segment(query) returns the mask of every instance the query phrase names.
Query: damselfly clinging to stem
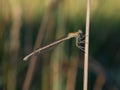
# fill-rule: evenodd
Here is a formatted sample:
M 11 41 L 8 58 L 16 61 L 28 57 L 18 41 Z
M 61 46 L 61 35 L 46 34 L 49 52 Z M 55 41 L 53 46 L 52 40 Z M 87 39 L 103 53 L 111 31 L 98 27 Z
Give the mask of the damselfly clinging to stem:
M 82 35 L 82 31 L 80 30 L 78 30 L 78 32 L 69 33 L 67 36 L 61 39 L 57 40 L 54 42 L 45 46 L 38 49 L 34 51 L 22 59 L 25 61 L 30 57 L 33 55 L 34 55 L 41 52 L 42 51 L 43 51 L 53 46 L 65 41 L 71 39 L 72 38 L 76 38 L 76 46 L 83 51 L 84 51 L 84 47 L 81 46 L 82 43 L 85 43 L 84 38 L 83 40 L 84 36 Z

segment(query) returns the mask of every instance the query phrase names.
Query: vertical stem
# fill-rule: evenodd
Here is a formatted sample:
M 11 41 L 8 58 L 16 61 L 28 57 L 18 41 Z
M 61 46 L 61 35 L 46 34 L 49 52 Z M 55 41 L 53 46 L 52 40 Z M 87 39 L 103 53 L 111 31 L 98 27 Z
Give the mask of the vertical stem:
M 53 73 L 52 71 L 52 90 L 63 90 L 63 88 L 64 88 L 62 83 L 63 81 L 62 73 L 61 70 L 62 66 L 60 62 L 62 62 L 63 59 L 64 61 L 66 56 L 65 55 L 64 48 L 64 44 L 61 44 L 61 46 L 57 46 L 55 50 L 52 55 L 52 56 L 51 60 L 52 58 L 51 64 Z M 65 34 L 65 20 L 66 20 L 63 13 L 62 15 L 61 12 L 62 11 L 64 10 L 60 7 L 63 7 L 61 6 L 63 3 L 59 5 L 58 12 L 58 19 L 57 17 L 58 22 L 57 22 L 58 24 L 57 28 L 58 28 L 56 32 L 56 38 L 58 38 L 62 35 L 63 37 Z
M 10 39 L 9 39 L 10 41 L 8 45 L 9 45 L 8 48 L 8 53 L 9 57 L 8 55 L 9 60 L 8 63 L 9 61 L 7 76 L 7 88 L 5 89 L 10 90 L 16 90 L 16 86 L 17 78 L 16 80 L 17 76 L 17 61 L 19 57 L 20 40 L 21 21 L 22 13 L 22 8 L 20 2 L 20 0 L 18 0 L 14 1 L 14 4 L 13 1 L 14 0 L 9 0 L 10 7 L 11 9 L 12 23 L 10 33 Z
M 54 11 L 55 11 L 58 6 L 59 2 L 60 4 L 59 0 L 55 1 L 55 2 L 50 4 L 50 6 L 48 10 L 46 10 L 45 15 L 43 18 L 43 20 L 38 33 L 37 39 L 35 43 L 34 50 L 39 47 L 41 46 L 44 36 L 46 32 L 47 31 L 45 31 L 47 26 L 49 23 L 49 19 Z M 31 59 L 30 63 L 29 64 L 29 65 L 25 79 L 22 90 L 29 90 L 33 75 L 34 75 L 35 66 L 37 61 L 37 57 L 36 56 L 32 56 Z M 54 8 L 52 8 L 53 5 Z
M 87 37 L 85 39 L 86 43 L 85 44 L 85 55 L 84 68 L 84 78 L 83 81 L 84 79 L 83 90 L 87 90 L 88 86 L 88 58 L 89 54 L 88 56 L 89 48 L 89 31 L 90 17 L 90 0 L 87 0 L 87 8 L 86 21 L 86 35 Z
M 75 57 L 72 57 L 71 60 L 69 69 L 67 75 L 67 83 L 66 90 L 75 90 L 76 77 L 77 73 L 78 61 L 79 60 L 78 55 L 75 55 Z

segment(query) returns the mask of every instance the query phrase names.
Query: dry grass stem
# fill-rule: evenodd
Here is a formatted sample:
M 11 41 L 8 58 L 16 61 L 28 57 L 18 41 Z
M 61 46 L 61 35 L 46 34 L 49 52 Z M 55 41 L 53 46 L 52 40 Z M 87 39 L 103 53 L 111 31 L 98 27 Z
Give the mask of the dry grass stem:
M 87 8 L 86 21 L 86 33 L 87 37 L 85 38 L 85 42 L 88 42 L 86 43 L 85 44 L 85 54 L 84 67 L 84 74 L 83 83 L 84 81 L 83 86 L 83 90 L 87 90 L 88 86 L 88 63 L 89 49 L 89 32 L 90 18 L 90 0 L 87 0 Z

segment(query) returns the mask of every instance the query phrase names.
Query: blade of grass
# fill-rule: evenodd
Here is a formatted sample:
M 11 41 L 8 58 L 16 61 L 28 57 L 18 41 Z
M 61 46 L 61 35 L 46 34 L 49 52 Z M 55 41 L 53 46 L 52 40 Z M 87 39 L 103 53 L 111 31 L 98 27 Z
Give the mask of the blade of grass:
M 22 15 L 22 7 L 19 1 L 19 0 L 16 2 L 15 1 L 13 6 L 13 2 L 12 4 L 11 0 L 9 2 L 11 10 L 12 22 L 10 33 L 10 40 L 8 48 L 7 46 L 9 55 L 8 58 L 9 58 L 8 61 L 9 59 L 8 63 L 9 62 L 8 66 L 7 70 L 8 68 L 7 77 L 7 83 L 6 87 L 7 85 L 6 89 L 9 90 L 16 90 L 16 86 L 17 82 L 16 77 L 17 79 L 17 63 L 19 56 L 20 40 L 21 21 Z
M 40 47 L 40 46 L 42 42 L 46 31 L 45 30 L 49 22 L 49 18 L 50 18 L 52 13 L 54 12 L 52 11 L 55 11 L 59 3 L 59 1 L 60 1 L 62 0 L 58 0 L 53 3 L 51 3 L 50 7 L 51 8 L 47 8 L 49 9 L 46 13 L 43 18 L 42 23 L 40 27 L 36 42 L 35 43 L 34 50 Z M 37 62 L 37 57 L 36 56 L 32 56 L 31 60 L 30 61 L 29 65 L 25 79 L 22 90 L 29 90 L 31 82 L 34 72 L 35 66 Z M 54 8 L 51 7 L 52 5 Z
M 77 69 L 78 65 L 78 61 L 79 59 L 77 54 L 76 56 L 72 57 L 70 62 L 70 66 L 68 70 L 67 79 L 67 86 L 66 90 L 75 90 L 76 79 Z

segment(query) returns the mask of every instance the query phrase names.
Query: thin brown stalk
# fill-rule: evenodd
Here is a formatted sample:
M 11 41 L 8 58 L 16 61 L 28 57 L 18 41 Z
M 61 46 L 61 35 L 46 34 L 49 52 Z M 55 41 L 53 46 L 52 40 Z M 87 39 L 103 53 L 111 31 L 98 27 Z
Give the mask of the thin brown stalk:
M 63 82 L 62 84 L 63 81 L 62 72 L 61 68 L 62 69 L 61 61 L 64 60 L 65 60 L 66 57 L 65 54 L 63 47 L 64 47 L 64 44 L 62 44 L 56 48 L 52 53 L 51 58 L 51 63 L 50 61 L 51 65 L 51 72 L 52 70 L 51 75 L 51 90 L 63 90 Z M 58 6 L 60 6 L 58 10 L 60 10 L 58 12 L 58 16 L 57 21 L 58 19 L 57 27 L 58 25 L 57 30 L 55 36 L 56 40 L 58 37 L 59 39 L 61 35 L 64 36 L 66 32 L 65 29 L 65 24 L 66 20 L 64 16 L 64 12 L 62 15 L 61 12 L 63 9 L 62 10 L 61 5 Z
M 17 70 L 16 72 L 17 68 L 17 62 L 19 50 L 20 44 L 20 38 L 19 40 L 20 36 L 20 30 L 21 24 L 22 10 L 21 6 L 19 2 L 15 2 L 15 4 L 14 6 L 12 2 L 10 2 L 11 9 L 12 19 L 13 22 L 11 27 L 10 34 L 10 42 L 8 51 L 9 53 L 9 62 L 10 60 L 8 67 L 7 83 L 7 90 L 16 90 L 16 82 L 17 80 L 16 81 Z
M 41 83 L 41 90 L 51 90 L 50 87 L 51 89 L 50 85 L 51 87 L 50 83 L 51 85 L 50 81 L 51 83 L 50 76 L 50 71 L 51 73 L 50 69 L 50 65 L 49 58 L 50 60 L 49 56 L 50 58 L 50 54 L 44 54 L 42 58 L 43 58 L 42 64 L 42 68 L 41 73 L 42 73 L 41 80 L 42 78 Z M 49 30 L 46 34 L 46 36 L 45 40 L 49 40 L 47 39 L 51 40 L 49 41 L 53 40 L 54 36 L 51 37 L 51 36 L 52 35 L 54 35 L 54 30 L 55 20 L 53 15 L 50 20 L 50 23 L 47 28 Z M 51 31 L 51 34 L 51 35 L 50 35 L 49 31 L 50 33 Z M 46 57 L 46 55 L 47 55 L 47 56 Z
M 72 57 L 71 60 L 70 65 L 67 76 L 67 86 L 66 90 L 75 90 L 75 86 L 76 82 L 75 84 L 76 80 L 76 77 L 78 64 L 78 60 L 79 60 L 78 56 L 74 56 L 76 57 Z
M 45 30 L 47 26 L 49 23 L 49 18 L 51 17 L 52 11 L 56 11 L 52 9 L 58 8 L 57 7 L 59 3 L 57 2 L 61 0 L 57 0 L 56 2 L 51 4 L 51 6 L 56 6 L 53 8 L 50 7 L 49 9 L 45 14 L 43 18 L 42 23 L 39 30 L 36 42 L 35 43 L 34 50 L 40 47 L 41 45 L 46 31 Z M 34 72 L 35 67 L 37 60 L 37 56 L 32 56 L 30 61 L 29 65 L 25 79 L 22 90 L 29 90 L 31 82 Z
M 95 83 L 93 87 L 93 90 L 102 90 L 103 87 L 106 79 L 105 78 L 105 71 L 103 67 L 98 61 L 93 58 L 89 56 L 89 69 L 93 71 L 96 75 L 96 79 Z M 80 56 L 79 67 L 81 68 L 85 68 L 83 67 L 84 65 L 84 59 L 83 55 L 79 54 L 82 56 Z
M 89 49 L 89 32 L 90 18 L 90 0 L 87 0 L 87 7 L 86 20 L 86 34 L 87 38 L 86 36 L 85 41 L 86 42 L 88 43 L 85 43 L 85 54 L 84 58 L 85 56 L 84 63 L 84 74 L 83 83 L 84 81 L 83 86 L 83 90 L 87 90 L 88 88 L 88 63 Z
M 35 67 L 37 61 L 37 57 L 36 56 L 32 56 L 30 60 L 29 66 L 27 71 L 25 79 L 22 90 L 29 90 L 31 82 L 33 75 Z M 38 48 L 38 46 L 39 48 L 43 40 L 43 38 L 45 34 L 45 29 L 48 22 L 48 16 L 45 15 L 42 21 L 42 23 L 38 34 L 37 39 L 35 43 L 34 49 Z

